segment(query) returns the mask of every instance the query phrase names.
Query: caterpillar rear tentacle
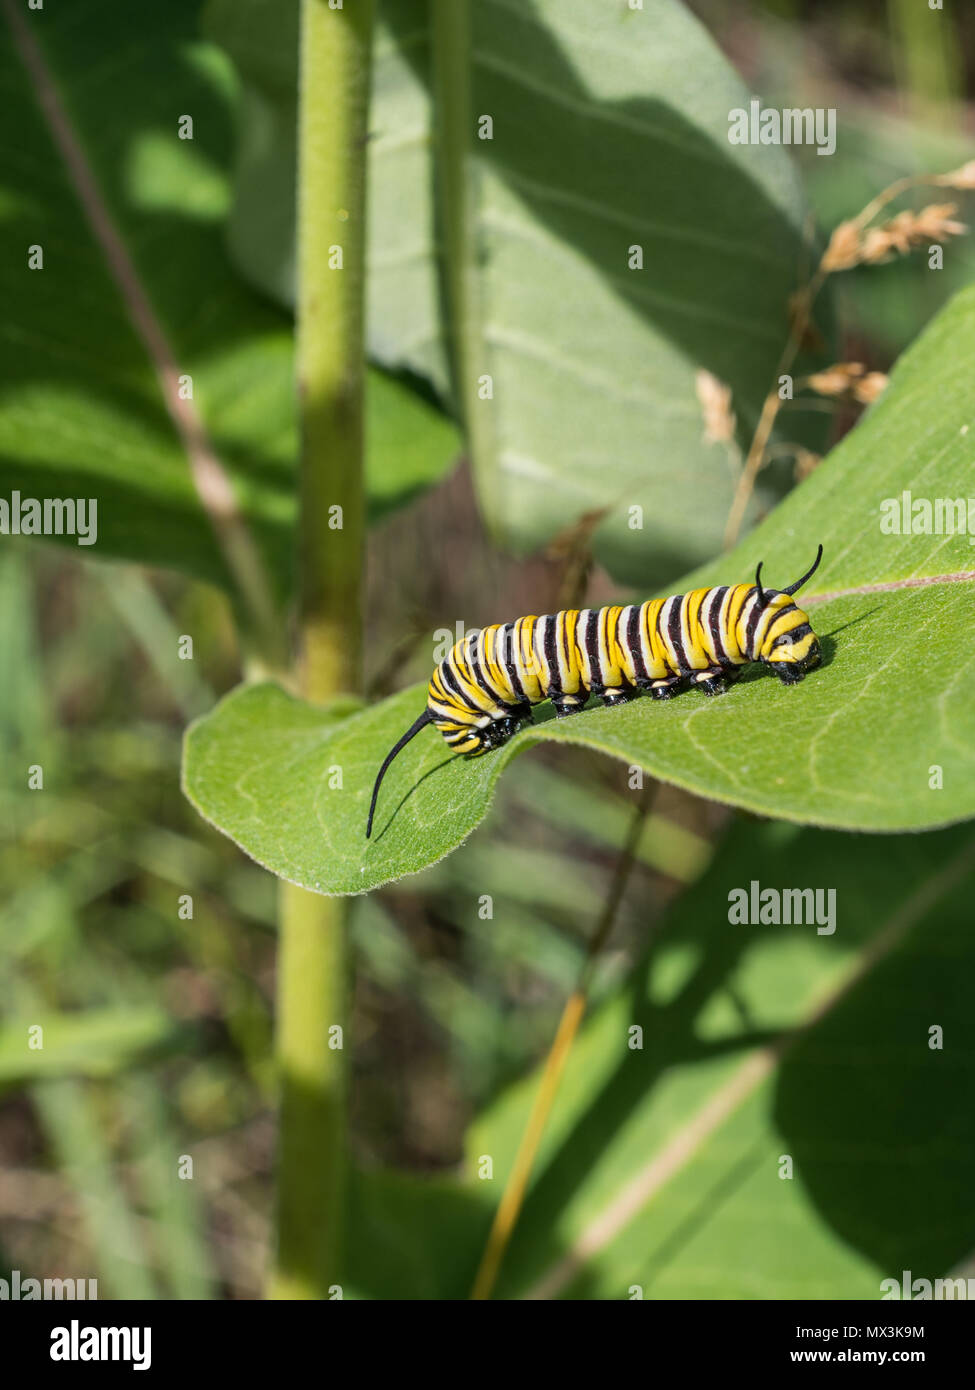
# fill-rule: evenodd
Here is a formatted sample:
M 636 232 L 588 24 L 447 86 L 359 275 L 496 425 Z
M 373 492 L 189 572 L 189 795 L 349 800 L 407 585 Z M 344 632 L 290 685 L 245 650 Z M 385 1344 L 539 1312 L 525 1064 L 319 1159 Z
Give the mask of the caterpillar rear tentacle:
M 786 684 L 796 684 L 821 661 L 820 645 L 805 612 L 790 600 L 817 570 L 824 551 L 821 544 L 812 566 L 800 579 L 781 591 L 762 588 L 760 563 L 753 585 L 718 586 L 636 605 L 565 611 L 542 617 L 529 616 L 467 634 L 435 669 L 429 685 L 427 708 L 385 757 L 375 780 L 365 834 L 370 837 L 380 784 L 395 755 L 427 724 L 434 724 L 452 750 L 474 756 L 504 744 L 531 715 L 531 707 L 549 698 L 560 718 L 580 711 L 593 694 L 609 707 L 621 704 L 643 693 L 665 700 L 692 686 L 713 697 L 727 690 L 748 663 L 762 661 Z

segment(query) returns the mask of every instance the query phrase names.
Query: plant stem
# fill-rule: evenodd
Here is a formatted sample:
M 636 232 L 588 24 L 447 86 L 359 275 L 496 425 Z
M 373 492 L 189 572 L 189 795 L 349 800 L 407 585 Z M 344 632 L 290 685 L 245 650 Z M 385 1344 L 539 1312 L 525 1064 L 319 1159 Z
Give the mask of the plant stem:
M 892 43 L 892 54 L 897 82 L 910 113 L 914 129 L 921 125 L 952 133 L 957 127 L 959 103 L 963 87 L 961 38 L 949 13 L 938 16 L 938 22 L 930 24 L 930 6 L 919 7 L 910 0 L 888 0 L 887 7 Z
M 778 379 L 789 371 L 800 350 L 805 332 L 811 321 L 813 303 L 831 271 L 825 267 L 821 258 L 815 273 L 795 298 L 796 308 L 790 334 L 776 369 L 774 386 L 766 398 L 736 489 L 725 528 L 724 549 L 730 549 L 737 541 L 746 510 L 754 489 L 757 476 L 766 460 L 768 443 L 782 402 L 778 392 Z M 949 174 L 941 175 L 920 174 L 905 176 L 894 181 L 866 205 L 857 216 L 849 220 L 851 226 L 863 228 L 889 203 L 911 188 L 927 186 L 958 187 Z
M 792 327 L 775 372 L 775 384 L 765 399 L 757 426 L 739 479 L 726 525 L 724 547 L 728 550 L 736 543 L 757 476 L 765 460 L 767 446 L 782 402 L 778 392 L 779 378 L 789 371 L 800 349 L 806 329 L 810 323 L 813 303 L 827 276 L 820 265 L 797 299 L 797 309 Z
M 299 116 L 297 366 L 301 438 L 299 550 L 298 676 L 302 694 L 316 702 L 359 687 L 361 678 L 361 602 L 364 532 L 363 461 L 363 326 L 365 166 L 373 0 L 346 0 L 342 9 L 330 9 L 326 0 L 302 0 Z M 268 1291 L 276 1299 L 321 1299 L 341 1280 L 346 1161 L 347 911 L 344 900 L 315 895 L 286 882 L 281 887 L 277 1006 L 277 1055 L 280 1091 L 280 1131 L 277 1176 L 277 1253 Z M 342 1028 L 340 1047 L 331 1029 Z
M 498 508 L 497 490 L 488 463 L 494 454 L 492 403 L 479 397 L 479 377 L 489 373 L 481 325 L 481 306 L 477 257 L 477 231 L 473 217 L 472 174 L 474 127 L 471 86 L 471 0 L 431 0 L 430 11 L 433 53 L 434 136 L 436 141 L 436 201 L 441 245 L 441 284 L 455 414 L 463 425 L 471 471 L 481 514 L 490 530 L 496 528 Z

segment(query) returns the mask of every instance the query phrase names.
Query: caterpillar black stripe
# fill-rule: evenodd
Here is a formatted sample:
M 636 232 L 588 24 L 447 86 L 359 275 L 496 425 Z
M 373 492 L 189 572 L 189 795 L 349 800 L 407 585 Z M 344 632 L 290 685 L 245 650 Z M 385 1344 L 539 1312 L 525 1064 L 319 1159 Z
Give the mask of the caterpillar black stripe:
M 531 706 L 550 698 L 559 717 L 581 710 L 591 695 L 612 707 L 646 691 L 658 699 L 671 697 L 690 684 L 713 696 L 726 690 L 747 663 L 764 661 L 786 685 L 798 683 L 821 659 L 820 645 L 806 614 L 791 598 L 815 573 L 824 552 L 821 544 L 813 565 L 802 578 L 781 591 L 763 589 L 759 564 L 754 584 L 712 587 L 638 605 L 612 606 L 596 610 L 569 610 L 541 617 L 530 616 L 467 634 L 435 669 L 429 685 L 427 708 L 387 755 L 376 776 L 365 834 L 370 836 L 380 784 L 393 758 L 426 724 L 434 724 L 452 750 L 474 756 L 505 743 L 528 718 Z

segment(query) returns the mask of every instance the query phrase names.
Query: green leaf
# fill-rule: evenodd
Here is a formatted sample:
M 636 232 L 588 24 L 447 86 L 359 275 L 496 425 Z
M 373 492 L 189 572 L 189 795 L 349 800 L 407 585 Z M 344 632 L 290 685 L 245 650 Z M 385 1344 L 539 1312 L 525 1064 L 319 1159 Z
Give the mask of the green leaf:
M 565 1071 L 496 1295 L 626 1299 L 635 1283 L 647 1298 L 878 1298 L 881 1280 L 909 1268 L 922 1277 L 939 1278 L 964 1261 L 972 1246 L 975 1214 L 967 1163 L 974 1136 L 965 1088 L 975 1052 L 966 988 L 975 950 L 968 920 L 975 846 L 966 829 L 881 841 L 775 824 L 739 821 L 724 840 L 709 870 L 654 929 L 654 944 L 583 1025 Z M 466 1297 L 538 1084 L 538 1069 L 502 1091 L 467 1132 L 465 1174 L 452 1180 L 382 1172 L 356 1174 L 351 1191 L 350 1289 L 357 1298 Z M 815 925 L 730 924 L 729 893 L 755 880 L 766 888 L 812 887 L 835 891 L 835 933 L 819 935 Z M 944 1031 L 944 1049 L 929 1048 L 929 1027 L 936 1017 Z M 493 1182 L 481 1179 L 483 1154 L 493 1161 Z M 780 1178 L 782 1154 L 793 1158 L 792 1178 Z M 642 1047 L 631 1046 L 634 1025 L 642 1028 Z
M 975 961 L 970 915 L 975 848 L 970 828 L 881 841 L 773 824 L 738 823 L 705 876 L 681 899 L 649 951 L 609 1001 L 594 1012 L 575 1042 L 540 1149 L 529 1194 L 504 1266 L 498 1296 L 626 1299 L 635 1283 L 647 1298 L 879 1298 L 884 1277 L 945 1275 L 969 1255 L 975 1235 L 975 1205 L 967 1163 L 975 1133 L 972 1111 L 963 1101 L 975 1054 L 966 983 Z M 480 1155 L 491 1154 L 498 1200 L 538 1087 L 538 1070 L 501 1094 L 468 1133 L 466 1170 L 473 1189 Z M 808 887 L 834 892 L 834 933 L 820 935 L 815 924 L 743 925 L 729 921 L 729 893 L 754 881 L 766 888 Z M 933 1022 L 944 1028 L 943 1049 L 928 1046 Z M 782 1176 L 781 1155 L 792 1158 L 792 1178 Z
M 431 42 L 427 0 L 379 0 L 373 61 L 371 114 L 367 164 L 368 270 L 366 288 L 369 352 L 378 363 L 419 373 L 443 397 L 449 394 L 449 374 L 441 308 L 435 211 L 432 195 L 434 168 L 430 93 Z M 208 0 L 203 12 L 203 31 L 231 57 L 242 84 L 232 205 L 229 221 L 229 244 L 235 263 L 251 283 L 277 302 L 290 308 L 295 300 L 295 194 L 299 0 Z
M 729 111 L 748 106 L 750 93 L 694 16 L 680 0 L 662 0 L 639 11 L 580 0 L 491 1 L 471 5 L 472 72 L 469 102 L 453 75 L 459 58 L 453 42 L 455 7 L 447 1 L 434 8 L 446 79 L 438 90 L 437 130 L 465 193 L 458 234 L 445 253 L 464 259 L 451 270 L 460 286 L 460 367 L 468 387 L 467 429 L 482 506 L 500 536 L 519 551 L 531 550 L 592 508 L 610 509 L 595 536 L 594 552 L 621 581 L 659 583 L 718 549 L 736 481 L 723 446 L 706 442 L 694 378 L 703 367 L 731 386 L 741 442 L 749 440 L 788 332 L 788 301 L 800 267 L 815 253 L 801 244 L 807 211 L 794 168 L 782 148 L 729 144 Z M 493 380 L 493 400 L 480 399 L 475 384 L 486 373 Z M 478 138 L 483 112 L 494 119 L 491 139 Z M 632 247 L 642 247 L 642 268 L 631 268 Z M 634 507 L 642 507 L 642 528 L 634 528 Z
M 447 1299 L 466 1296 L 473 1282 L 478 1248 L 486 1235 L 491 1215 L 487 1192 L 474 1192 L 457 1180 L 384 1171 L 354 1173 L 350 1194 L 349 1283 L 354 1297 L 367 1298 Z
M 161 1010 L 145 1006 L 92 1009 L 77 1013 L 52 1014 L 43 1008 L 22 1018 L 6 1017 L 0 1025 L 0 1084 L 57 1076 L 106 1076 L 125 1070 L 137 1058 L 158 1049 L 173 1037 L 173 1021 Z M 43 1037 L 43 1047 L 30 1046 L 31 1036 Z M 42 1026 L 43 1034 L 32 1035 L 30 1031 L 36 1025 Z
M 7 20 L 0 30 L 10 60 L 5 66 L 6 97 L 20 115 L 17 141 L 7 141 L 0 156 L 0 201 L 10 253 L 0 268 L 0 288 L 6 309 L 0 342 L 0 495 L 97 498 L 97 544 L 80 552 L 176 567 L 196 577 L 228 586 L 230 577 L 193 483 L 186 452 L 167 411 L 146 332 L 132 327 L 138 294 L 167 342 L 176 373 L 192 378 L 192 409 L 227 474 L 279 598 L 290 585 L 293 552 L 295 424 L 291 318 L 243 283 L 223 245 L 238 90 L 230 64 L 219 48 L 198 38 L 196 0 L 142 8 L 107 0 L 80 25 L 69 6 L 21 16 L 45 75 L 29 72 Z M 459 451 L 456 432 L 442 414 L 403 382 L 378 371 L 370 374 L 367 391 L 367 480 L 371 518 L 377 518 L 441 476 Z M 74 183 L 37 102 L 41 92 L 56 103 L 90 174 L 98 207 L 113 222 L 135 283 L 123 290 L 83 212 Z M 178 138 L 180 113 L 193 113 L 193 139 Z M 43 269 L 28 270 L 28 247 L 43 247 Z M 52 539 L 75 547 L 73 536 Z
M 367 373 L 366 401 L 366 480 L 369 523 L 375 523 L 407 503 L 440 480 L 459 456 L 461 448 L 460 436 L 452 422 L 396 377 L 375 368 Z
M 616 709 L 596 708 L 557 722 L 542 705 L 535 723 L 494 753 L 470 760 L 451 755 L 432 729 L 425 730 L 402 751 L 383 784 L 372 841 L 363 836 L 372 783 L 384 754 L 424 707 L 424 686 L 416 686 L 340 723 L 268 685 L 239 689 L 188 731 L 184 767 L 184 789 L 200 811 L 272 872 L 323 893 L 357 893 L 431 864 L 458 845 L 483 817 L 498 777 L 511 759 L 542 740 L 582 743 L 714 799 L 772 816 L 827 826 L 878 831 L 927 829 L 975 815 L 975 705 L 970 694 L 975 654 L 971 638 L 975 568 L 969 535 L 888 535 L 881 532 L 881 502 L 912 488 L 915 497 L 963 497 L 971 478 L 968 383 L 975 368 L 975 288 L 958 296 L 899 365 L 884 397 L 813 475 L 733 554 L 692 576 L 685 585 L 747 580 L 764 557 L 766 582 L 784 585 L 809 563 L 820 540 L 826 556 L 804 599 L 824 644 L 824 665 L 797 687 L 785 688 L 769 673 L 754 667 L 728 695 L 710 700 L 691 691 L 663 705 L 644 699 Z
M 368 347 L 374 361 L 424 375 L 443 396 L 457 377 L 482 508 L 502 541 L 522 551 L 534 548 L 593 508 L 610 509 L 594 540 L 597 555 L 620 579 L 657 582 L 717 550 L 735 485 L 725 448 L 705 442 L 694 376 L 703 366 L 731 385 L 743 444 L 750 436 L 788 332 L 787 301 L 812 253 L 801 245 L 807 210 L 793 166 L 781 147 L 733 147 L 728 139 L 730 109 L 747 106 L 750 94 L 697 21 L 678 0 L 659 0 L 641 12 L 579 0 L 536 0 L 532 3 L 398 0 L 380 6 L 375 52 L 368 173 Z M 235 257 L 249 278 L 282 302 L 292 301 L 294 256 L 289 177 L 294 167 L 294 7 L 274 0 L 210 0 L 206 28 L 226 45 L 242 75 L 246 94 L 231 228 Z M 439 284 L 441 271 L 449 289 L 456 350 L 452 364 Z M 782 490 L 783 471 L 774 466 L 761 479 L 761 502 Z M 823 422 L 809 416 L 790 427 L 812 443 Z M 474 396 L 477 381 L 492 377 L 493 399 Z M 477 136 L 482 113 L 493 118 L 492 139 Z M 642 249 L 643 269 L 629 269 L 630 247 Z M 643 508 L 643 529 L 633 529 L 633 507 Z

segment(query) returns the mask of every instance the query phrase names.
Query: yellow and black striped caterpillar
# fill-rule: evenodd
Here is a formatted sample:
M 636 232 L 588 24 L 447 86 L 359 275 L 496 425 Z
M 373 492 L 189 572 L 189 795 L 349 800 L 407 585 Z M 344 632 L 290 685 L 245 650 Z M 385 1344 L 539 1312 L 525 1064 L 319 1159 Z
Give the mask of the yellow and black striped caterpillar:
M 824 551 L 820 544 L 814 564 L 802 578 L 781 591 L 762 589 L 760 563 L 753 585 L 718 586 L 637 605 L 607 607 L 597 610 L 569 610 L 541 617 L 530 616 L 467 634 L 436 668 L 430 682 L 426 709 L 386 756 L 375 781 L 366 830 L 369 838 L 381 782 L 393 758 L 426 724 L 433 724 L 456 752 L 476 755 L 505 743 L 528 718 L 531 706 L 550 698 L 559 717 L 581 710 L 591 695 L 612 707 L 646 691 L 658 699 L 673 697 L 687 682 L 714 696 L 726 690 L 747 663 L 764 661 L 786 684 L 795 684 L 820 662 L 820 646 L 806 613 L 790 600 L 816 571 Z

